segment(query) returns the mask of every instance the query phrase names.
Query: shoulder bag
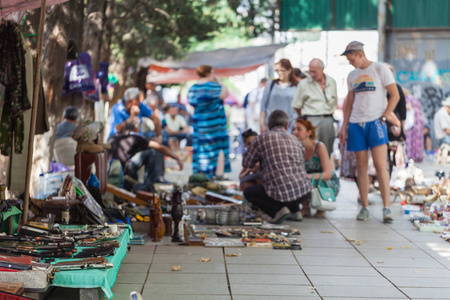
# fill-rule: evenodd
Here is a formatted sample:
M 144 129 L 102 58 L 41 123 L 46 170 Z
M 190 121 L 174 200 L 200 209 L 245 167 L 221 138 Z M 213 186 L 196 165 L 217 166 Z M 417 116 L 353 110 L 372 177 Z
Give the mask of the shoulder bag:
M 315 210 L 329 211 L 335 210 L 337 206 L 336 201 L 336 197 L 334 192 L 332 188 L 326 187 L 321 186 L 321 182 L 322 174 L 320 176 L 317 187 L 315 187 L 315 174 L 314 172 L 312 182 L 313 188 L 311 192 L 311 204 L 312 208 L 317 209 Z

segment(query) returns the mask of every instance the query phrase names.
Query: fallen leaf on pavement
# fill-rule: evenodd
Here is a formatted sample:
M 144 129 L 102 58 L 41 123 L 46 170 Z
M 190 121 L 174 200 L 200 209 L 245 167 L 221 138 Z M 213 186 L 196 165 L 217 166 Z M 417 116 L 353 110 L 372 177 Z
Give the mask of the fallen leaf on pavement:
M 321 233 L 329 233 L 330 234 L 335 232 L 332 231 L 321 231 Z
M 200 262 L 208 262 L 212 260 L 209 258 L 202 258 L 201 257 Z
M 173 266 L 172 269 L 172 271 L 181 271 L 181 266 Z
M 380 260 L 378 261 L 376 262 L 378 263 L 384 263 L 384 261 Z
M 236 253 L 234 254 L 228 254 L 225 256 L 230 257 L 237 257 L 242 255 L 242 253 Z
M 393 250 L 393 248 L 394 247 L 391 246 L 387 247 L 387 250 Z

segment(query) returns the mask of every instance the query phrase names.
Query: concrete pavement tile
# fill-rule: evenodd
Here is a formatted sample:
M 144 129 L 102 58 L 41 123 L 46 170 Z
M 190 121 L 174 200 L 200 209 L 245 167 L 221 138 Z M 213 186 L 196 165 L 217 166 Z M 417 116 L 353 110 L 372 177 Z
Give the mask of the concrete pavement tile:
M 273 300 L 275 296 L 257 296 L 239 295 L 235 295 L 237 296 L 233 296 L 233 300 Z M 322 299 L 316 293 L 312 291 L 312 293 L 308 295 L 294 296 L 283 296 L 282 300 L 295 300 L 306 299 L 310 300 L 315 299 Z
M 365 248 L 358 248 L 362 255 L 368 258 L 379 258 L 388 257 L 392 258 L 396 257 L 405 258 L 432 258 L 429 254 L 424 251 L 420 249 L 402 248 L 397 248 L 390 250 L 386 248 L 381 249 Z
M 223 253 L 223 252 L 222 248 L 213 248 L 194 246 L 180 246 L 176 245 L 174 246 L 157 246 L 155 254 L 198 254 L 202 255 L 211 254 L 209 255 Z
M 423 258 L 405 257 L 407 258 L 401 257 L 391 257 L 381 256 L 378 258 L 369 258 L 369 261 L 376 267 L 396 267 L 400 268 L 404 267 L 413 268 L 446 268 L 442 264 L 431 258 Z
M 286 256 L 292 256 L 292 251 L 286 250 L 275 250 L 271 248 L 250 247 L 240 248 L 233 248 L 229 247 L 231 248 L 224 248 L 225 250 L 225 254 L 237 254 L 241 252 L 242 256 L 247 255 L 267 255 Z
M 418 278 L 425 277 L 437 277 L 448 278 L 450 283 L 450 270 L 442 268 L 438 269 L 416 268 L 409 268 L 405 267 L 401 268 L 391 268 L 377 267 L 378 271 L 388 278 L 393 277 L 414 277 Z
M 450 269 L 450 258 L 443 258 L 445 259 L 438 258 L 437 261 L 438 262 L 442 265 L 448 269 Z
M 235 257 L 226 257 L 226 261 L 228 265 L 233 264 L 243 264 L 258 265 L 256 264 L 265 265 L 296 265 L 297 263 L 296 259 L 295 259 L 294 255 L 288 256 L 264 255 L 243 255 Z M 284 250 L 279 250 L 282 251 Z
M 150 265 L 151 264 L 144 264 L 126 263 L 122 263 L 119 269 L 119 273 L 147 273 L 149 269 Z
M 377 300 L 381 298 L 375 297 L 377 298 L 371 297 L 350 297 L 352 298 L 346 297 L 324 297 L 320 299 L 327 300 L 341 300 L 345 299 L 345 300 L 349 299 L 354 300 Z M 389 300 L 394 300 L 407 299 L 407 297 L 402 297 L 404 298 L 389 298 Z
M 432 250 L 437 252 L 444 251 L 442 252 L 446 252 L 450 251 L 450 243 L 443 243 L 441 239 L 436 234 L 436 238 L 435 242 L 415 242 L 415 245 L 419 248 L 425 250 Z
M 330 256 L 330 249 L 326 248 L 312 248 L 307 247 L 309 248 L 304 248 L 300 251 L 295 251 L 294 255 L 299 256 Z M 332 255 L 336 257 L 340 257 L 343 256 L 347 257 L 352 256 L 361 256 L 361 255 L 356 249 L 352 248 L 337 248 L 332 250 Z
M 335 266 L 302 266 L 303 269 L 307 276 L 316 275 L 327 275 L 332 276 L 330 275 L 345 276 L 366 276 L 371 277 L 369 276 L 377 277 L 381 275 L 372 267 L 367 267 Z
M 143 299 L 160 300 L 231 300 L 231 296 L 219 295 L 167 295 L 169 294 L 156 296 L 157 295 L 151 295 L 145 294 L 145 297 L 149 297 Z
M 393 283 L 399 288 L 410 287 L 416 288 L 420 287 L 435 288 L 433 287 L 440 288 L 446 288 L 449 286 L 450 278 L 448 277 L 444 278 L 430 277 L 419 277 L 415 278 L 407 277 L 389 277 L 389 280 Z
M 140 284 L 144 284 L 146 280 L 147 276 L 147 273 L 137 273 L 133 272 L 123 273 L 119 272 L 117 276 L 116 284 L 131 284 L 135 283 Z
M 338 232 L 334 230 L 318 230 L 320 231 L 308 232 L 306 233 L 302 232 L 301 236 L 300 236 L 302 240 L 322 240 L 326 241 L 331 240 L 340 240 L 344 241 L 347 239 Z
M 303 240 L 302 238 L 301 246 L 302 244 L 302 248 L 311 248 L 309 247 L 318 248 L 353 248 L 351 244 L 347 241 L 343 240 L 328 240 L 324 241 L 320 240 Z
M 140 263 L 147 264 L 151 263 L 153 257 L 153 253 L 144 254 L 140 253 L 135 253 L 132 255 L 126 255 L 122 262 L 122 264 L 133 263 Z
M 258 285 L 254 284 L 250 286 L 246 284 L 231 284 L 231 288 L 233 299 L 235 295 L 242 295 L 265 296 L 279 297 L 290 296 L 297 296 L 310 295 L 315 290 L 310 288 L 310 286 L 292 285 Z
M 195 253 L 191 254 L 159 254 L 154 256 L 152 264 L 179 264 L 184 263 L 193 264 L 200 263 L 200 258 L 208 258 L 212 259 L 207 263 L 224 263 L 224 259 L 223 254 L 209 253 L 211 254 L 200 254 Z
M 415 242 L 436 242 L 436 238 L 437 234 L 430 232 L 419 232 L 417 229 L 416 231 L 414 226 L 413 228 L 411 223 L 411 228 L 406 230 L 402 230 L 398 231 L 401 235 L 410 240 L 412 240 Z
M 290 265 L 292 266 L 286 265 L 281 266 L 275 265 L 237 265 L 231 264 L 227 266 L 228 274 L 273 274 L 296 275 L 303 275 L 301 268 L 297 265 Z
M 375 249 L 388 249 L 388 247 L 392 247 L 392 249 L 405 249 L 405 247 L 408 247 L 408 249 L 419 249 L 416 245 L 410 242 L 404 241 L 406 242 L 388 241 L 374 241 L 360 240 L 363 242 L 359 243 L 353 242 L 354 246 L 358 248 L 364 249 L 368 248 Z
M 415 299 L 449 299 L 450 292 L 450 288 L 431 288 L 420 287 L 416 288 L 402 288 L 402 291 L 406 293 L 410 298 Z
M 181 263 L 183 264 L 152 264 L 150 268 L 150 273 L 170 273 L 174 272 L 189 273 L 203 274 L 214 273 L 225 273 L 225 269 L 224 264 L 207 263 L 203 263 L 193 264 Z M 181 266 L 181 271 L 172 271 L 172 266 Z
M 297 260 L 298 259 L 301 266 L 347 266 L 366 267 L 370 267 L 370 265 L 363 257 L 353 256 L 352 257 L 332 256 L 332 251 L 330 254 L 331 256 L 297 256 Z
M 287 284 L 288 285 L 311 285 L 307 278 L 303 275 L 293 275 L 265 274 L 253 274 L 250 276 L 247 274 L 228 274 L 229 280 L 231 285 L 236 284 L 266 284 L 283 285 Z
M 384 242 L 389 242 L 393 241 L 407 243 L 405 242 L 409 242 L 408 239 L 397 234 L 378 234 L 374 233 L 372 234 L 344 234 L 347 239 L 352 239 L 361 240 L 367 242 L 373 242 L 377 243 Z
M 208 281 L 198 284 L 172 284 L 174 283 L 159 284 L 147 283 L 144 287 L 143 297 L 146 299 L 151 299 L 149 296 L 153 297 L 153 295 L 157 296 L 168 295 L 172 294 L 173 295 L 229 295 L 229 289 L 227 284 L 219 284 Z
M 337 276 L 315 275 L 311 275 L 307 277 L 311 280 L 311 281 L 315 287 L 322 286 L 322 285 L 327 286 L 361 286 L 376 287 L 393 286 L 390 282 L 381 276 L 377 277 L 353 276 Z
M 433 258 L 440 259 L 450 259 L 450 251 L 448 250 L 434 250 L 424 249 L 421 251 L 423 251 L 428 254 Z
M 155 246 L 141 245 L 133 245 L 129 246 L 131 247 L 130 251 L 127 252 L 127 256 L 129 254 L 136 253 L 149 254 L 153 254 L 155 250 Z
M 221 274 L 185 274 L 178 272 L 174 272 L 170 273 L 150 273 L 147 278 L 147 283 L 156 284 L 165 284 L 171 282 L 182 284 L 191 284 L 196 285 L 200 283 L 209 282 L 220 284 L 227 284 L 228 282 L 227 278 L 225 273 Z
M 129 299 L 130 293 L 130 292 L 135 291 L 136 291 L 140 292 L 143 286 L 142 284 L 115 284 L 112 289 L 112 291 L 114 295 L 114 299 Z M 107 299 L 109 299 L 104 297 L 104 294 L 102 290 L 99 294 L 101 300 Z
M 318 294 L 322 297 L 358 297 L 362 298 L 368 295 L 374 296 L 379 299 L 382 298 L 392 299 L 393 298 L 406 298 L 398 289 L 392 286 L 377 287 L 359 286 L 316 286 L 316 290 Z

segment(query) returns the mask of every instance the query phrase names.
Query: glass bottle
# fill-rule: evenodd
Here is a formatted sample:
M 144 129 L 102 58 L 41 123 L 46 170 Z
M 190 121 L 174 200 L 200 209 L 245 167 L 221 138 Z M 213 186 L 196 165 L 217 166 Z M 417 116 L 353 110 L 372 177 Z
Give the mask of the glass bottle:
M 63 207 L 61 217 L 61 223 L 65 225 L 68 225 L 70 220 L 70 209 L 69 198 L 69 194 L 67 191 L 66 196 L 66 202 L 64 206 Z

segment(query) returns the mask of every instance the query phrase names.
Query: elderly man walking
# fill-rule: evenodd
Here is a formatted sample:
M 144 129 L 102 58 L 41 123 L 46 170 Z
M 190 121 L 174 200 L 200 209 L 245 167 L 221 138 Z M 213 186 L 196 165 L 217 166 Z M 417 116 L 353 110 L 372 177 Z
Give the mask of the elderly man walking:
M 310 77 L 300 81 L 296 95 L 292 103 L 292 105 L 300 117 L 307 118 L 316 129 L 316 133 L 318 140 L 324 143 L 330 155 L 333 151 L 333 144 L 336 136 L 334 126 L 333 114 L 337 104 L 337 94 L 336 83 L 334 79 L 328 75 L 324 73 L 324 64 L 322 60 L 315 58 L 309 63 L 309 71 Z

